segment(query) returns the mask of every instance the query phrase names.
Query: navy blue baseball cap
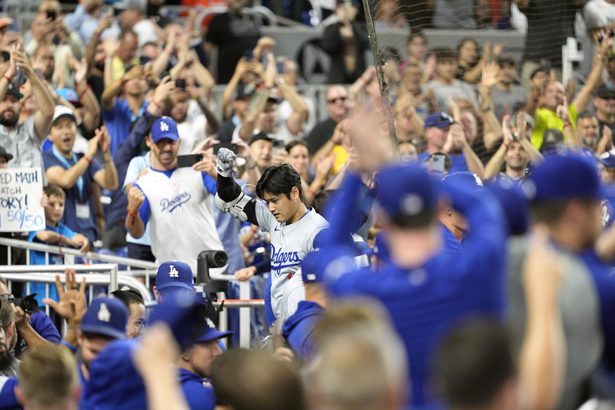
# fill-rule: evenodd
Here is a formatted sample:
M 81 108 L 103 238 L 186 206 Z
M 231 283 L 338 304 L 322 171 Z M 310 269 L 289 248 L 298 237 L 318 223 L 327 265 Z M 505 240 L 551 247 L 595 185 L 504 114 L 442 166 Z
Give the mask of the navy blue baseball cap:
M 170 288 L 181 288 L 189 290 L 194 290 L 194 282 L 193 273 L 189 265 L 180 261 L 168 261 L 159 265 L 156 275 L 156 288 L 159 290 Z
M 424 123 L 424 128 L 436 127 L 442 129 L 449 127 L 454 124 L 454 120 L 448 113 L 444 112 L 439 112 L 431 115 L 427 117 Z
M 615 155 L 614 155 L 610 152 L 606 152 L 604 153 L 598 157 L 599 162 L 606 168 L 611 168 L 615 169 Z
M 206 319 L 206 325 L 204 330 L 201 334 L 195 341 L 195 343 L 206 343 L 218 340 L 232 335 L 234 333 L 230 331 L 221 331 L 217 330 L 214 324 L 210 319 Z
M 507 222 L 509 235 L 518 236 L 527 232 L 529 225 L 529 206 L 528 201 L 518 183 L 507 177 L 502 177 L 485 185 L 486 190 L 490 192 L 497 201 L 502 209 Z
M 302 279 L 304 283 L 321 283 L 323 276 L 321 265 L 321 259 L 323 258 L 323 254 L 318 251 L 313 251 L 315 252 L 310 252 L 305 255 L 301 263 L 301 271 Z
M 151 129 L 151 133 L 152 141 L 156 143 L 163 139 L 169 139 L 176 142 L 180 138 L 178 133 L 177 126 L 176 122 L 171 118 L 167 116 L 164 116 L 157 119 L 153 124 Z
M 117 299 L 109 297 L 102 297 L 94 299 L 86 311 L 81 322 L 81 332 L 90 333 L 108 336 L 118 339 L 124 339 L 126 336 L 126 328 L 129 312 L 123 303 Z
M 100 353 L 90 366 L 90 381 L 84 386 L 83 401 L 80 406 L 81 409 L 114 410 L 131 410 L 148 408 L 145 386 L 141 376 L 134 366 L 132 357 L 138 346 L 138 340 L 131 339 L 113 341 Z
M 422 166 L 416 163 L 400 163 L 383 168 L 376 177 L 376 194 L 377 200 L 382 209 L 391 217 L 402 216 L 415 216 L 427 209 L 435 207 L 440 197 L 439 183 L 436 179 L 431 177 L 427 170 Z
M 547 156 L 543 162 L 536 166 L 529 178 L 522 184 L 522 188 L 527 198 L 534 202 L 567 199 L 600 199 L 603 194 L 599 177 L 596 169 L 591 160 L 578 154 L 570 153 L 571 154 Z
M 475 192 L 479 191 L 483 189 L 483 183 L 477 175 L 471 172 L 467 171 L 463 171 L 450 174 L 443 179 L 444 186 L 452 186 L 460 188 L 468 191 Z
M 170 295 L 153 308 L 148 318 L 148 326 L 161 322 L 168 325 L 180 348 L 184 351 L 193 345 L 196 340 L 201 336 L 206 325 L 206 306 L 203 302 L 202 296 L 195 294 L 178 293 Z

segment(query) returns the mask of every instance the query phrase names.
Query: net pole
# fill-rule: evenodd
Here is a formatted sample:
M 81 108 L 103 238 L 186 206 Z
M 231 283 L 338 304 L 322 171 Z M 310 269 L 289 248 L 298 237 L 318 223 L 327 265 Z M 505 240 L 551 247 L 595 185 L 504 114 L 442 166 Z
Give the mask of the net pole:
M 363 7 L 365 13 L 368 36 L 374 59 L 376 75 L 384 105 L 384 113 L 387 119 L 388 128 L 390 137 L 393 141 L 393 145 L 396 151 L 399 151 L 394 122 L 394 118 L 392 114 L 389 97 L 389 91 L 386 82 L 383 70 L 384 63 L 382 60 L 378 45 L 378 40 L 375 28 L 370 5 L 368 0 L 362 0 Z

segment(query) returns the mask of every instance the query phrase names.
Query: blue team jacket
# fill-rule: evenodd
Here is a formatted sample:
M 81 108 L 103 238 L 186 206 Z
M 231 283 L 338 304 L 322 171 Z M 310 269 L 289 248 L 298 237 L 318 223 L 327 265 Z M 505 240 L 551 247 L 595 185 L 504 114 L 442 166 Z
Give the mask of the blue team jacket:
M 212 388 L 203 385 L 203 378 L 187 370 L 179 368 L 179 378 L 183 392 L 189 407 L 192 410 L 213 410 L 215 407 L 216 401 L 214 392 Z
M 485 192 L 480 193 L 480 197 L 475 193 L 464 191 L 456 187 L 445 187 L 454 208 L 466 216 L 471 230 L 464 239 L 462 252 L 447 252 L 443 249 L 420 266 L 410 269 L 398 267 L 393 262 L 381 268 L 376 275 L 370 272 L 356 270 L 343 250 L 335 251 L 335 242 L 329 242 L 323 260 L 336 258 L 336 270 L 329 275 L 330 269 L 325 272 L 325 284 L 332 296 L 343 297 L 361 295 L 368 295 L 380 301 L 388 311 L 393 324 L 405 347 L 408 359 L 411 400 L 410 404 L 413 409 L 440 409 L 438 398 L 430 385 L 430 371 L 436 346 L 445 334 L 462 320 L 474 314 L 503 315 L 504 301 L 506 241 L 503 216 L 495 201 Z M 342 203 L 335 206 L 343 212 L 331 218 L 331 229 L 339 233 L 347 231 L 358 196 L 360 181 L 359 175 L 349 174 L 343 184 L 342 193 L 335 198 Z M 340 275 L 339 266 L 342 261 L 348 261 L 347 272 Z
M 312 338 L 312 334 L 315 326 L 325 312 L 325 309 L 317 303 L 310 301 L 301 301 L 298 305 L 297 311 L 285 321 L 282 331 L 283 335 L 295 353 L 302 359 L 306 359 L 312 357 L 314 350 Z

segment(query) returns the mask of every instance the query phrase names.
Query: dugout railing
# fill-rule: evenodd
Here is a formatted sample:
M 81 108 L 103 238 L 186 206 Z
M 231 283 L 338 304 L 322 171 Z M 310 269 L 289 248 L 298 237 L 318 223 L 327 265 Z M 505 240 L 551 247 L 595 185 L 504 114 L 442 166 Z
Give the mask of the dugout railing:
M 45 297 L 49 296 L 51 287 L 55 285 L 55 275 L 60 273 L 62 281 L 64 269 L 75 269 L 81 281 L 81 275 L 86 274 L 86 279 L 90 300 L 95 296 L 94 291 L 94 286 L 108 286 L 110 292 L 124 286 L 136 291 L 143 296 L 146 306 L 151 308 L 156 303 L 151 294 L 150 278 L 156 274 L 157 264 L 119 256 L 89 252 L 84 254 L 75 249 L 35 243 L 16 239 L 0 238 L 0 245 L 5 246 L 9 262 L 9 266 L 0 266 L 0 276 L 8 280 L 10 290 L 13 282 L 24 282 L 28 293 L 28 282 L 46 283 Z M 226 309 L 235 308 L 239 309 L 239 342 L 241 347 L 249 347 L 251 338 L 251 309 L 264 307 L 263 299 L 250 299 L 250 282 L 237 282 L 239 289 L 239 299 L 226 299 L 226 294 L 218 292 L 216 306 L 226 308 L 220 311 L 219 326 L 222 331 L 228 329 L 228 313 Z M 30 251 L 37 251 L 45 254 L 45 260 L 49 261 L 50 255 L 63 255 L 66 263 L 62 265 L 30 265 Z M 11 258 L 16 250 L 26 250 L 26 265 L 10 265 Z M 210 273 L 213 280 L 230 282 L 235 280 L 233 275 L 218 274 Z M 74 264 L 77 257 L 88 263 L 82 264 Z M 48 314 L 49 308 L 45 307 Z

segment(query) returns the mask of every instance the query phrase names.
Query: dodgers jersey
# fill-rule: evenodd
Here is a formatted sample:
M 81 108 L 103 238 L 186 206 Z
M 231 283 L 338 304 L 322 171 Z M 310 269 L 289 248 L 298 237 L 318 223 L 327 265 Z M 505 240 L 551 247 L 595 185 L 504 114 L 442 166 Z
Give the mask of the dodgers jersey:
M 268 208 L 264 201 L 256 201 L 255 210 L 258 223 L 262 230 L 269 233 L 271 237 L 271 305 L 277 320 L 283 321 L 295 312 L 299 302 L 305 299 L 305 291 L 301 276 L 300 265 L 302 260 L 306 254 L 315 250 L 314 241 L 318 233 L 328 225 L 327 221 L 311 208 L 299 221 L 289 224 L 278 222 Z
M 213 189 L 205 186 L 207 176 L 190 168 L 179 168 L 167 171 L 158 171 L 150 167 L 148 173 L 138 179 L 135 185 L 139 187 L 145 195 L 146 199 L 139 211 L 145 225 L 149 220 L 150 226 L 152 251 L 156 258 L 158 263 L 173 260 L 179 260 L 186 263 L 196 272 L 198 254 L 205 250 L 224 250 L 223 246 L 216 229 L 212 202 L 215 191 L 215 182 L 210 178 Z M 212 273 L 223 273 L 226 267 L 211 269 Z

